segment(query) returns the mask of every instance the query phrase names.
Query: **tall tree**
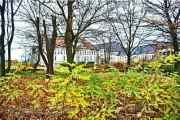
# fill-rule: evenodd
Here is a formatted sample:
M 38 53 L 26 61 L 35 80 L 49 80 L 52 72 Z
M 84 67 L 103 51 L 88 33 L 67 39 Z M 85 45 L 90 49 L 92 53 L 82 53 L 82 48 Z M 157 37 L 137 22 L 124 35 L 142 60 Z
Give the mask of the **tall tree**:
M 139 46 L 143 44 L 147 44 L 145 43 L 145 39 L 153 32 L 149 30 L 145 30 L 145 25 L 143 22 L 143 20 L 146 16 L 146 12 L 145 8 L 141 2 L 137 0 L 128 0 L 125 2 L 119 1 L 115 3 L 115 10 L 109 13 L 111 17 L 110 17 L 109 21 L 112 27 L 112 28 L 114 35 L 116 38 L 127 57 L 127 64 L 130 65 L 132 54 L 136 49 Z
M 6 0 L 3 0 L 2 3 L 2 5 L 0 5 L 1 19 L 1 29 L 0 44 L 0 55 L 1 59 L 0 60 L 0 76 L 5 76 L 5 48 L 4 50 L 5 46 L 4 44 L 5 32 L 5 8 Z
M 48 64 L 46 64 L 47 68 L 47 73 L 50 74 L 54 74 L 54 67 L 53 69 L 54 63 L 53 65 L 54 61 L 54 52 L 55 46 L 57 35 L 57 30 L 56 17 L 54 16 L 52 16 L 52 25 L 53 27 L 52 36 L 50 39 L 48 36 L 46 24 L 44 18 L 43 21 L 44 34 L 46 45 L 47 58 Z
M 151 0 L 147 0 L 144 2 L 147 7 L 147 8 L 153 16 L 157 16 L 156 17 L 152 17 L 146 20 L 146 22 L 150 23 L 152 25 L 157 29 L 155 30 L 161 31 L 162 33 L 161 35 L 166 39 L 170 41 L 168 42 L 172 44 L 174 53 L 177 54 L 179 53 L 179 38 L 180 36 L 178 36 L 179 33 L 177 32 L 180 32 L 180 1 L 178 0 L 164 0 L 153 2 L 149 1 Z M 180 64 L 178 61 L 175 65 L 175 68 L 176 72 L 179 68 L 180 70 Z
M 146 5 L 149 12 L 154 16 L 157 16 L 155 17 L 151 17 L 145 21 L 147 22 L 154 26 L 156 29 L 157 30 L 162 32 L 162 36 L 169 40 L 173 47 L 175 53 L 177 53 L 179 52 L 178 41 L 178 32 L 180 28 L 180 1 L 178 0 L 165 0 L 154 2 L 152 2 L 148 0 L 146 0 L 145 5 Z
M 67 1 L 61 0 L 56 0 L 56 4 L 53 5 L 55 5 L 53 9 L 50 5 L 49 7 L 49 3 L 44 3 L 39 0 L 40 3 L 44 5 L 57 15 L 59 18 L 59 23 L 58 30 L 61 36 L 63 36 L 65 39 L 66 51 L 67 57 L 67 61 L 71 63 L 73 63 L 75 54 L 76 52 L 76 48 L 79 38 L 90 26 L 94 24 L 105 20 L 106 18 L 103 17 L 108 10 L 106 7 L 106 5 L 112 3 L 108 1 L 104 1 L 88 0 L 87 1 L 81 0 L 76 1 L 74 0 L 65 0 Z
M 51 11 L 45 11 L 48 9 L 43 8 L 43 6 L 37 2 L 32 0 L 33 1 L 27 1 L 25 5 L 23 6 L 21 11 L 21 15 L 29 24 L 33 26 L 33 27 L 29 28 L 34 30 L 33 32 L 28 35 L 32 36 L 29 38 L 36 38 L 36 40 L 38 48 L 39 53 L 45 64 L 47 69 L 47 74 L 54 74 L 53 61 L 54 63 L 54 54 L 55 44 L 57 36 L 57 29 L 56 16 L 53 15 L 49 12 Z M 38 62 L 37 64 L 34 64 L 37 66 Z M 53 23 L 50 23 L 51 22 Z M 34 36 L 35 35 L 37 36 Z
M 8 22 L 7 27 L 7 38 L 8 54 L 8 65 L 6 70 L 7 74 L 10 70 L 11 66 L 11 47 L 14 36 L 15 26 L 14 21 L 14 17 L 19 9 L 19 7 L 20 7 L 23 0 L 16 2 L 12 0 L 8 1 L 7 0 L 7 24 Z M 14 10 L 14 4 L 16 3 L 18 4 L 16 10 Z M 10 12 L 8 7 L 9 6 L 8 4 L 10 4 Z M 10 18 L 10 22 L 9 20 Z

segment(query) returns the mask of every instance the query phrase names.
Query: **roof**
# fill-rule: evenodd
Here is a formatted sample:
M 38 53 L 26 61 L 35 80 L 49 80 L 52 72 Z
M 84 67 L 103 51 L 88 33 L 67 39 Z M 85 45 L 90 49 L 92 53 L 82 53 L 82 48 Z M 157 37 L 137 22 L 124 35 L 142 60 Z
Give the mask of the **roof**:
M 110 52 L 116 52 L 123 51 L 121 47 L 120 48 L 120 44 L 116 41 L 112 41 L 114 42 L 109 42 L 102 44 L 98 44 L 94 45 L 95 48 L 99 50 L 100 49 L 105 49 Z
M 56 40 L 56 47 L 61 47 L 65 46 L 65 41 L 64 37 L 57 37 Z
M 88 49 L 95 50 L 95 47 L 89 42 L 83 38 L 80 38 L 79 41 L 80 41 L 79 45 L 76 46 L 79 48 L 84 48 Z
M 106 49 L 107 51 L 114 52 L 118 52 L 118 54 L 116 55 L 120 56 L 125 54 L 124 50 L 122 49 L 120 45 L 117 41 L 113 41 L 113 42 L 110 43 L 110 42 L 107 43 L 94 45 L 95 48 L 98 49 Z M 139 54 L 146 53 L 150 54 L 154 53 L 156 49 L 155 50 L 155 46 L 151 45 L 141 45 L 143 46 L 139 46 L 134 49 L 132 53 L 133 54 Z
M 79 38 L 78 43 L 76 48 L 79 49 L 85 48 L 86 49 L 95 49 L 93 45 L 89 42 L 83 38 Z M 57 37 L 56 42 L 56 47 L 65 47 L 65 38 L 63 37 Z
M 150 45 L 142 45 L 144 46 L 139 46 L 134 49 L 132 53 L 133 54 L 143 54 L 141 53 L 153 54 L 155 50 L 155 47 L 154 47 Z

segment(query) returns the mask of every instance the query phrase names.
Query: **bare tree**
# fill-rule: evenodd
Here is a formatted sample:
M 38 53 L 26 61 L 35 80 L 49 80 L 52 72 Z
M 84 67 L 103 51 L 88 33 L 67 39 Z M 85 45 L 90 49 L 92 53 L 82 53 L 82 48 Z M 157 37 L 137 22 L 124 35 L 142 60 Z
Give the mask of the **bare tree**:
M 130 65 L 132 53 L 136 50 L 137 47 L 143 44 L 147 44 L 145 43 L 145 39 L 153 32 L 149 30 L 145 30 L 145 26 L 146 26 L 143 22 L 143 20 L 146 16 L 146 12 L 145 8 L 141 2 L 139 1 L 132 0 L 128 0 L 125 2 L 120 2 L 122 1 L 116 2 L 115 10 L 110 13 L 111 17 L 109 20 L 110 23 L 112 27 L 113 32 L 116 38 L 127 57 L 127 64 Z
M 0 68 L 0 76 L 5 76 L 5 53 L 4 46 L 5 48 L 4 44 L 5 30 L 5 6 L 6 2 L 7 1 L 3 0 L 2 5 L 0 5 L 1 19 L 1 29 L 0 44 L 0 57 L 1 57 L 0 61 L 1 59 L 0 63 L 1 67 Z
M 57 28 L 56 17 L 49 12 L 50 11 L 44 12 L 48 9 L 45 10 L 38 2 L 34 1 L 27 1 L 21 12 L 21 14 L 30 25 L 35 26 L 29 29 L 34 29 L 34 34 L 32 33 L 33 34 L 32 37 L 35 37 L 37 42 L 38 48 L 38 50 L 47 68 L 47 74 L 54 74 L 53 64 L 54 60 L 52 59 L 54 59 L 53 55 L 54 55 L 55 44 L 57 35 Z M 35 66 L 36 68 L 38 63 L 37 64 L 36 62 Z M 33 35 L 36 34 L 36 36 Z M 50 23 L 51 22 L 53 23 Z
M 150 0 L 147 0 L 144 2 L 147 7 L 147 8 L 151 14 L 152 14 L 157 17 L 152 17 L 146 20 L 146 22 L 150 23 L 150 25 L 152 25 L 157 29 L 155 30 L 161 31 L 162 34 L 161 34 L 165 39 L 169 41 L 169 43 L 173 46 L 173 50 L 176 56 L 179 52 L 179 42 L 180 42 L 179 38 L 180 36 L 178 36 L 180 32 L 180 1 L 178 0 L 163 0 L 155 2 L 151 2 Z M 174 65 L 174 70 L 180 72 L 180 61 L 177 61 Z M 156 19 L 151 19 L 154 18 Z
M 175 53 L 178 53 L 179 51 L 178 33 L 180 26 L 180 1 L 178 0 L 163 0 L 155 2 L 152 2 L 148 0 L 147 0 L 144 2 L 147 7 L 148 12 L 149 10 L 149 14 L 151 14 L 157 17 L 151 17 L 146 20 L 146 22 L 150 23 L 150 25 L 153 25 L 156 29 L 157 30 L 162 32 L 162 36 L 169 40 L 173 47 Z
M 19 2 L 20 1 L 16 2 L 12 0 L 11 1 L 7 1 L 7 11 L 6 9 L 7 13 L 7 37 L 6 35 L 7 39 L 8 53 L 8 65 L 6 70 L 7 74 L 10 70 L 11 66 L 11 47 L 14 36 L 15 27 L 14 22 L 14 17 L 19 9 L 20 5 L 21 7 L 22 0 Z M 14 10 L 14 6 L 15 4 L 17 8 L 15 9 Z M 9 3 L 10 5 L 10 10 L 9 7 Z
M 105 20 L 105 19 L 107 19 L 102 16 L 109 10 L 106 7 L 106 5 L 110 3 L 109 1 L 102 1 L 90 0 L 86 1 L 82 0 L 74 1 L 76 0 L 65 0 L 67 1 L 61 0 L 57 0 L 56 3 L 56 7 L 55 5 L 53 9 L 48 3 L 44 3 L 39 0 L 40 3 L 44 5 L 57 15 L 59 18 L 59 23 L 58 21 L 59 27 L 58 25 L 58 30 L 61 36 L 63 36 L 65 39 L 66 51 L 67 57 L 67 61 L 71 63 L 73 63 L 75 54 L 76 52 L 76 48 L 78 41 L 80 37 L 91 25 Z M 56 8 L 56 12 L 55 10 L 54 8 Z

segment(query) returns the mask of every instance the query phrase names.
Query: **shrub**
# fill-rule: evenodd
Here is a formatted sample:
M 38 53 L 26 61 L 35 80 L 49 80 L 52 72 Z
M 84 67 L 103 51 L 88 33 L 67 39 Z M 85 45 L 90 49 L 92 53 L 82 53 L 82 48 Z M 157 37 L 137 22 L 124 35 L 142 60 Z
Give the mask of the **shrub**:
M 130 65 L 130 67 L 135 67 L 136 66 L 135 62 L 131 62 Z
M 174 67 L 174 64 L 180 61 L 180 57 L 178 54 L 177 56 L 173 55 L 169 55 L 169 56 L 161 58 L 160 60 L 162 61 L 162 65 L 161 68 L 165 70 L 163 71 L 166 72 L 171 73 L 176 71 L 177 72 Z
M 163 71 L 165 72 L 169 72 L 170 73 L 174 72 L 174 68 L 173 64 L 169 64 L 169 65 L 166 64 L 162 64 L 160 68 L 161 69 L 165 70 Z
M 116 62 L 115 61 L 112 65 L 119 70 L 124 70 L 126 66 L 125 65 L 123 62 L 119 61 Z
M 143 62 L 141 65 L 142 67 L 149 70 L 149 72 L 157 71 L 157 70 L 167 74 L 175 72 L 174 65 L 177 61 L 178 62 L 180 57 L 178 56 L 172 55 L 170 55 L 166 57 L 164 56 L 163 56 L 158 59 L 156 59 L 152 61 L 147 63 L 148 62 Z

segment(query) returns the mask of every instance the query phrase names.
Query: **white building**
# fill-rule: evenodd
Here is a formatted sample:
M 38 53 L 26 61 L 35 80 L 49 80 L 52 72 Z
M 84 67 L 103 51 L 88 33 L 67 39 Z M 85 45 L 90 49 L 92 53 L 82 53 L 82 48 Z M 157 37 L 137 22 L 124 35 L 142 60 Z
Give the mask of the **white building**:
M 74 62 L 77 63 L 84 63 L 99 64 L 108 60 L 110 61 L 107 63 L 111 63 L 119 61 L 126 63 L 127 59 L 127 57 L 117 41 L 116 41 L 109 43 L 101 44 L 97 45 L 93 45 L 89 42 L 82 38 L 81 38 L 77 44 L 75 57 L 74 58 Z M 135 51 L 132 54 L 131 59 L 134 60 L 152 60 L 155 56 L 156 53 L 161 53 L 163 49 L 158 47 L 159 45 L 155 44 L 157 45 L 146 45 L 137 47 Z M 66 53 L 65 42 L 63 37 L 59 37 L 58 39 L 57 37 L 56 46 L 54 52 L 54 63 L 56 64 L 60 64 L 64 62 L 62 61 L 67 61 Z M 33 55 L 32 53 L 32 58 L 34 62 L 37 61 L 37 54 Z M 40 64 L 44 65 L 44 63 L 42 59 L 40 60 Z M 34 52 L 37 53 L 37 51 Z
M 74 58 L 74 62 L 77 63 L 88 63 L 90 62 L 96 64 L 96 60 L 98 52 L 93 46 L 92 44 L 84 39 L 81 38 L 77 44 L 75 57 Z M 66 52 L 65 43 L 63 42 L 65 42 L 63 37 L 59 37 L 58 39 L 57 37 L 56 45 L 54 53 L 54 63 L 56 64 L 60 64 L 64 62 L 62 61 L 67 61 Z

